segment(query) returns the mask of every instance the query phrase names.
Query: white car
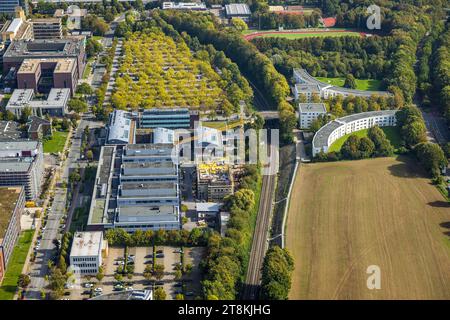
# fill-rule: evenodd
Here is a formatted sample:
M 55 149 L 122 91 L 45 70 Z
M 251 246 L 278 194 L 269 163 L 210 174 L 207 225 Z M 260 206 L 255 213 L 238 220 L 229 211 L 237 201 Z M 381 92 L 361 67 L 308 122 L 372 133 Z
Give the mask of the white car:
M 103 292 L 103 289 L 99 287 L 97 288 L 96 289 L 95 287 L 94 292 Z
M 82 286 L 85 288 L 92 288 L 93 286 L 93 284 L 91 283 L 86 283 Z

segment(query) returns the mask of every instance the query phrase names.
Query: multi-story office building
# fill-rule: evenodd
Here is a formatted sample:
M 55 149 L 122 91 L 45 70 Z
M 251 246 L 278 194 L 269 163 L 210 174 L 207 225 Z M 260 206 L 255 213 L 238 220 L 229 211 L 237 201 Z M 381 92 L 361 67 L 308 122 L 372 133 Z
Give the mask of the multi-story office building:
M 70 89 L 70 93 L 73 95 L 75 93 L 79 74 L 76 65 L 76 60 L 72 58 L 59 58 L 55 59 L 27 59 L 23 61 L 17 73 L 17 88 L 22 89 L 32 89 L 36 92 L 47 93 L 53 88 Z
M 62 24 L 60 18 L 46 18 L 44 19 L 35 19 L 31 20 L 33 32 L 33 39 L 62 39 Z
M 141 113 L 139 121 L 139 128 L 157 128 L 180 129 L 184 128 L 187 129 L 191 127 L 190 114 L 188 108 L 172 109 L 153 109 L 145 110 Z
M 24 11 L 28 11 L 28 2 L 25 0 L 1 0 L 0 3 L 0 14 L 5 14 L 12 15 L 15 13 L 16 7 L 21 6 L 26 10 Z
M 44 167 L 42 144 L 38 141 L 14 140 L 0 142 L 0 186 L 23 186 L 25 189 L 25 195 L 28 200 L 32 200 L 37 199 L 40 194 Z
M 171 230 L 180 228 L 179 206 L 180 202 L 179 191 L 179 180 L 177 160 L 173 160 L 172 155 L 173 144 L 131 144 L 124 146 L 122 151 L 115 146 L 104 146 L 101 151 L 98 169 L 97 168 L 96 184 L 92 198 L 88 222 L 89 229 L 115 228 L 119 227 L 131 232 L 138 229 L 145 230 L 150 229 L 155 230 L 162 229 Z
M 84 38 L 53 39 L 49 40 L 37 39 L 30 41 L 21 40 L 12 42 L 4 54 L 3 59 L 3 71 L 5 76 L 13 68 L 18 71 L 24 60 L 34 59 L 38 59 L 40 64 L 41 76 L 52 78 L 54 71 L 58 72 L 58 66 L 65 71 L 66 67 L 58 63 L 59 59 L 69 60 L 74 59 L 74 66 L 76 71 L 73 78 L 77 80 L 83 73 L 86 64 L 85 43 Z M 52 59 L 51 63 L 47 64 L 44 62 Z M 54 83 L 58 83 L 58 79 L 54 79 Z M 61 87 L 70 87 L 68 82 L 66 86 Z M 67 69 L 72 70 L 69 65 Z M 39 72 L 37 67 L 35 72 Z M 77 81 L 74 81 L 75 85 Z M 69 64 L 69 62 L 64 63 Z
M 343 136 L 357 131 L 370 128 L 377 125 L 381 127 L 386 126 L 396 126 L 396 115 L 397 110 L 384 110 L 382 111 L 377 111 L 365 112 L 351 115 L 336 119 L 328 123 L 319 130 L 314 136 L 312 143 L 313 156 L 316 156 L 320 152 L 327 152 L 332 143 Z
M 222 202 L 225 197 L 234 193 L 234 182 L 231 169 L 228 165 L 215 163 L 200 163 L 197 167 L 197 199 L 204 200 L 210 202 Z
M 99 268 L 102 264 L 103 254 L 107 255 L 108 247 L 107 241 L 103 239 L 103 232 L 99 231 L 95 231 L 91 232 L 76 232 L 74 235 L 70 255 L 70 266 L 74 273 L 84 275 L 97 275 Z
M 131 113 L 121 110 L 115 110 L 109 115 L 108 134 L 106 144 L 111 145 L 121 145 L 121 146 L 135 143 L 135 133 L 136 129 L 135 122 L 132 118 Z
M 304 129 L 308 129 L 311 125 L 313 121 L 317 119 L 320 115 L 326 115 L 327 111 L 324 103 L 299 103 L 299 118 L 300 128 Z
M 32 37 L 32 27 L 30 23 L 26 19 L 24 11 L 18 6 L 15 11 L 15 17 L 12 21 L 7 21 L 0 29 L 1 39 L 4 43 L 13 41 L 18 40 L 30 40 Z
M 20 219 L 24 210 L 25 202 L 25 193 L 23 187 L 0 187 L 0 283 L 1 283 L 5 273 L 6 268 L 21 230 Z
M 70 98 L 70 89 L 51 89 L 49 94 L 46 100 L 33 100 L 34 96 L 34 89 L 15 89 L 6 107 L 6 111 L 10 111 L 18 117 L 22 115 L 23 110 L 27 107 L 31 108 L 32 115 L 40 117 L 47 114 L 56 117 L 63 117 L 68 111 L 68 102 Z
M 346 97 L 351 96 L 368 98 L 374 95 L 382 96 L 386 97 L 391 96 L 391 93 L 384 91 L 370 91 L 351 89 L 332 85 L 318 80 L 313 77 L 304 69 L 293 69 L 293 77 L 296 84 L 294 88 L 294 94 L 296 99 L 299 99 L 300 94 L 304 94 L 309 98 L 313 93 L 317 94 L 322 98 L 326 99 L 338 96 Z M 310 102 L 310 99 L 307 100 Z

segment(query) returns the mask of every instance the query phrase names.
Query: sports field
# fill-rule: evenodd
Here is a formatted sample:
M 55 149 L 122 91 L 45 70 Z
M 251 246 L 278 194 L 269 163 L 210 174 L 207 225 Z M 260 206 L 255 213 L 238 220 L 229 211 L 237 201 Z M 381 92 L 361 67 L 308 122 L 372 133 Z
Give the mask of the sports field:
M 366 160 L 309 164 L 301 165 L 294 184 L 286 228 L 286 245 L 295 258 L 295 268 L 290 295 L 290 299 L 450 299 L 450 206 L 410 158 L 380 158 Z M 381 273 L 381 290 L 368 290 L 366 269 L 372 265 L 379 266 Z
M 381 82 L 380 80 L 370 79 L 355 79 L 356 87 L 356 89 L 360 90 L 369 91 L 377 91 L 381 90 Z M 331 85 L 343 87 L 345 82 L 345 78 L 340 78 L 314 77 L 318 80 L 327 83 L 331 84 Z
M 329 29 L 317 30 L 319 29 L 311 30 L 303 30 L 287 30 L 283 31 L 271 30 L 262 30 L 250 32 L 254 30 L 249 30 L 245 35 L 244 33 L 244 38 L 249 41 L 255 38 L 262 37 L 278 37 L 290 39 L 296 39 L 308 37 L 331 37 L 354 36 L 364 36 L 364 33 L 351 30 L 343 29 Z
M 340 151 L 342 147 L 345 142 L 351 135 L 355 135 L 360 138 L 367 137 L 368 133 L 368 129 L 365 129 L 358 131 L 345 135 L 338 139 L 328 148 L 328 152 L 334 152 Z M 399 148 L 401 145 L 401 138 L 400 133 L 398 127 L 381 127 L 381 128 L 395 149 Z

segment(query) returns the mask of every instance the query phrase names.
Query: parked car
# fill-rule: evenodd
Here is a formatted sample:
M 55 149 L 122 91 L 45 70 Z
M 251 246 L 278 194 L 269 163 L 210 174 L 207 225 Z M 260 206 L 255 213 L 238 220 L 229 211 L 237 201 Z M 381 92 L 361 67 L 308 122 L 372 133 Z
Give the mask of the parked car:
M 91 283 L 86 283 L 82 286 L 85 288 L 92 288 L 93 286 L 93 284 Z
M 98 287 L 94 289 L 94 292 L 103 292 L 103 289 L 99 287 Z

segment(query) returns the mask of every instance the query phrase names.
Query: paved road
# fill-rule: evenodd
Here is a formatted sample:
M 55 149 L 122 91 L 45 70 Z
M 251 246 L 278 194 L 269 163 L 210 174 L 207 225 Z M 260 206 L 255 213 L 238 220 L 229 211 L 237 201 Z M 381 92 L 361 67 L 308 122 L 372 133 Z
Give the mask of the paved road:
M 41 244 L 40 248 L 37 252 L 36 259 L 31 268 L 30 272 L 31 282 L 26 295 L 26 299 L 40 299 L 40 291 L 46 286 L 45 276 L 48 272 L 48 261 L 55 255 L 53 240 L 60 239 L 61 235 L 60 231 L 61 229 L 60 221 L 65 213 L 67 198 L 67 189 L 62 187 L 61 181 L 67 181 L 71 171 L 78 167 L 84 167 L 85 163 L 79 163 L 80 155 L 81 136 L 85 127 L 96 128 L 104 125 L 100 122 L 95 121 L 89 116 L 84 115 L 77 128 L 73 137 L 70 149 L 69 154 L 60 171 L 56 186 L 54 200 L 48 215 L 48 221 L 45 229 L 42 234 Z M 75 196 L 73 202 L 77 201 Z
M 426 112 L 422 112 L 427 129 L 432 135 L 435 138 L 429 140 L 435 140 L 432 142 L 436 142 L 440 144 L 444 144 L 450 140 L 450 133 L 444 118 L 439 113 L 435 112 Z
M 267 240 L 273 204 L 276 176 L 276 174 L 263 176 L 260 202 L 253 239 L 246 279 L 242 293 L 242 299 L 247 300 L 254 300 L 259 298 L 259 291 L 261 280 L 261 269 L 268 244 Z

